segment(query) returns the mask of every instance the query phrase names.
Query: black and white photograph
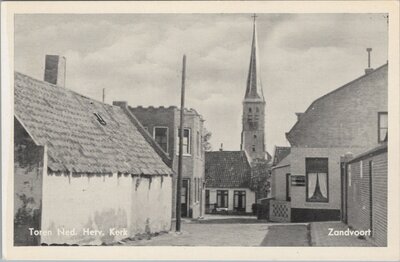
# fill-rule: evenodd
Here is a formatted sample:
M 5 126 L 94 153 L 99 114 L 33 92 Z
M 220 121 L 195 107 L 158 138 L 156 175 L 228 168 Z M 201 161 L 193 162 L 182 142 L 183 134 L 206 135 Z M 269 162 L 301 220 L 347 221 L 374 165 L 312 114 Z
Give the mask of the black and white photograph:
M 34 247 L 38 249 L 95 247 L 131 248 L 133 253 L 139 247 L 360 247 L 367 253 L 370 248 L 391 246 L 388 228 L 390 208 L 389 177 L 393 175 L 388 165 L 390 139 L 398 139 L 398 133 L 390 133 L 391 115 L 388 72 L 392 64 L 389 54 L 391 15 L 386 12 L 269 12 L 265 9 L 236 12 L 132 12 L 18 13 L 13 15 L 12 62 L 12 86 L 1 87 L 11 90 L 10 122 L 12 163 L 7 182 L 11 213 L 6 213 L 12 223 L 9 233 L 13 247 Z

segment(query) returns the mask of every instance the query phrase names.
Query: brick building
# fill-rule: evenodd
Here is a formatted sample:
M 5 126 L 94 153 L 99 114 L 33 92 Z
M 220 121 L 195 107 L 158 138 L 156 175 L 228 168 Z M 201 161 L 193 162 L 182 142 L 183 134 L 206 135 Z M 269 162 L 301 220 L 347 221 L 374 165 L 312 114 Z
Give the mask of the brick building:
M 246 154 L 244 151 L 221 151 L 205 152 L 206 162 L 205 170 L 206 176 L 206 195 L 205 199 L 206 205 L 206 211 L 209 213 L 217 211 L 228 211 L 238 213 L 247 213 L 252 212 L 252 206 L 255 202 L 256 193 L 251 186 L 251 182 L 252 170 Z
M 341 157 L 350 152 L 356 155 L 376 146 L 384 140 L 387 131 L 388 93 L 388 80 L 387 75 L 388 65 L 386 64 L 374 70 L 368 67 L 364 75 L 315 100 L 304 113 L 298 113 L 298 120 L 286 136 L 291 145 L 290 160 L 290 172 L 291 190 L 290 195 L 291 221 L 306 221 L 339 220 L 343 214 L 343 203 L 342 192 L 343 174 L 341 167 Z
M 20 73 L 15 73 L 14 80 L 14 245 L 67 244 L 97 244 L 114 242 L 141 233 L 168 231 L 171 226 L 171 208 L 172 172 L 170 159 L 140 126 L 134 116 L 121 108 L 105 104 L 83 96 L 64 87 L 65 59 L 57 56 L 47 56 L 45 78 L 47 82 L 34 79 Z M 104 235 L 98 234 L 94 235 L 84 234 L 84 230 L 102 230 Z M 119 230 L 127 229 L 126 234 L 114 235 L 109 232 L 112 228 Z M 31 235 L 29 228 L 46 232 L 42 236 Z M 66 234 L 58 234 L 58 230 L 62 230 Z
M 204 181 L 204 164 L 205 162 L 204 151 L 202 147 L 203 135 L 203 119 L 201 115 L 193 109 L 185 109 L 184 116 L 183 160 L 182 173 L 182 189 L 181 193 L 182 213 L 182 217 L 188 217 L 195 218 L 202 217 L 204 213 Z M 180 110 L 176 106 L 166 107 L 139 107 L 129 107 L 130 112 L 134 114 L 143 126 L 172 160 L 173 166 L 173 170 L 178 171 L 179 138 Z M 174 207 L 176 202 L 176 176 L 173 182 L 173 191 L 172 202 Z M 172 216 L 175 217 L 175 208 L 172 208 Z
M 371 230 L 371 234 L 370 239 L 378 246 L 387 246 L 387 215 L 388 193 L 388 167 L 387 142 L 373 149 L 359 155 L 347 162 L 344 195 L 343 194 L 346 212 L 345 222 L 354 229 L 361 230 Z

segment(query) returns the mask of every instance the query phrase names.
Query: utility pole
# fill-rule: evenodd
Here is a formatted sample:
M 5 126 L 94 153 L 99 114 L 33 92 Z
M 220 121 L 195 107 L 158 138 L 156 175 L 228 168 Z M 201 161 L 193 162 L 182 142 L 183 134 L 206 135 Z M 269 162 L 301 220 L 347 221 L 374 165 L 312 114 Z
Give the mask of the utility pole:
M 182 170 L 183 150 L 183 146 L 184 124 L 184 112 L 185 90 L 185 82 L 186 60 L 186 55 L 184 55 L 183 58 L 182 76 L 181 91 L 181 101 L 180 118 L 179 141 L 179 149 L 178 172 L 177 183 L 176 206 L 176 232 L 180 232 L 181 230 L 181 199 L 182 177 Z

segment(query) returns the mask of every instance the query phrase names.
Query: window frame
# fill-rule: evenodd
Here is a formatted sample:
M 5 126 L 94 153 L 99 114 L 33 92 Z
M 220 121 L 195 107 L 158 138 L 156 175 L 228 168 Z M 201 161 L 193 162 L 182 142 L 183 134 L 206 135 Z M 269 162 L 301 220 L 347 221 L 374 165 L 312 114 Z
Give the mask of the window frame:
M 351 167 L 352 169 L 352 164 L 348 164 L 347 169 L 348 185 L 348 187 L 351 187 L 352 183 L 352 172 Z
M 192 149 L 191 132 L 191 128 L 185 127 L 183 129 L 185 133 L 185 130 L 188 130 L 188 149 L 189 153 L 187 153 L 183 152 L 183 156 L 191 156 L 192 154 Z M 178 126 L 177 131 L 178 132 L 176 137 L 177 139 L 176 145 L 177 145 L 176 155 L 179 155 L 179 143 L 180 129 Z M 184 144 L 183 146 L 183 150 L 185 148 Z M 185 135 L 184 136 L 185 138 Z
M 286 201 L 291 201 L 291 175 L 290 173 L 286 173 Z
M 194 181 L 194 201 L 196 204 L 197 200 L 197 179 L 195 176 Z
M 161 148 L 164 152 L 168 154 L 169 148 L 169 128 L 166 126 L 154 126 L 153 129 L 153 138 Z M 162 128 L 166 129 L 166 150 L 163 149 L 161 145 L 157 142 L 155 136 L 156 130 L 157 128 L 161 129 Z
M 247 198 L 246 194 L 246 190 L 234 190 L 233 203 L 233 210 L 237 211 L 246 211 L 246 203 L 247 205 L 246 200 L 247 202 L 246 196 Z M 240 194 L 243 198 L 244 196 L 244 205 L 243 209 L 241 209 L 239 210 L 237 206 L 236 205 L 238 204 L 236 198 L 236 194 L 239 197 Z
M 307 203 L 329 203 L 329 195 L 330 197 L 329 190 L 329 158 L 325 157 L 311 157 L 309 158 L 305 158 L 305 164 L 306 186 L 306 190 L 305 199 Z M 311 173 L 316 173 L 317 175 L 320 173 L 326 173 L 326 185 L 327 195 L 326 200 L 320 201 L 310 200 L 309 196 L 308 198 L 309 192 L 309 179 L 308 174 Z M 314 160 L 326 160 L 326 171 L 324 170 L 316 170 L 318 169 L 312 170 L 308 170 L 307 167 L 307 161 Z
M 196 148 L 197 156 L 201 156 L 201 138 L 200 133 L 201 132 L 197 131 L 196 141 L 196 145 L 197 149 Z
M 383 129 L 386 129 L 386 134 L 388 137 L 388 129 L 389 125 L 388 112 L 378 112 L 378 123 L 377 127 L 378 137 L 378 143 L 383 143 L 385 138 L 386 137 L 381 138 L 380 135 L 381 137 L 381 132 L 379 132 Z M 382 115 L 386 115 L 387 117 L 387 127 L 383 128 L 381 126 L 381 117 Z
M 217 190 L 217 200 L 216 207 L 219 208 L 229 208 L 229 190 Z M 226 204 L 224 200 L 224 206 L 219 206 L 219 202 L 218 199 L 219 195 L 220 197 L 223 196 L 224 198 L 226 194 Z

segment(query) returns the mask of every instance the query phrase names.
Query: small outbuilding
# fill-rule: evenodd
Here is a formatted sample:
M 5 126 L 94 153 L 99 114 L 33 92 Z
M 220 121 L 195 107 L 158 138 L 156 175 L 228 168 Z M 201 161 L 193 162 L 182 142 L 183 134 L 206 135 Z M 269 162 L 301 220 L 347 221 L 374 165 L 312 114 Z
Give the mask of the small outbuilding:
M 387 237 L 388 211 L 388 161 L 387 142 L 351 159 L 347 164 L 347 180 L 345 193 L 344 197 L 346 201 L 346 205 L 347 221 L 348 225 L 357 230 L 364 230 L 368 233 L 367 237 L 378 246 L 387 246 Z
M 170 161 L 159 146 L 141 129 L 134 115 L 123 108 L 102 103 L 79 94 L 64 87 L 56 80 L 63 68 L 50 69 L 51 65 L 59 66 L 61 57 L 47 57 L 47 63 L 52 59 L 54 63 L 46 64 L 46 75 L 55 72 L 53 83 L 37 80 L 20 73 L 15 73 L 14 96 L 15 103 L 14 110 L 14 245 L 75 244 L 80 245 L 110 243 L 141 233 L 150 233 L 170 230 L 171 224 L 172 169 L 168 165 Z

